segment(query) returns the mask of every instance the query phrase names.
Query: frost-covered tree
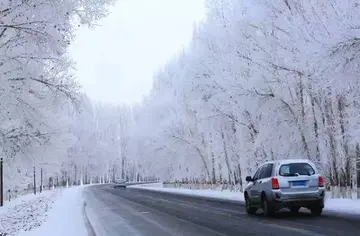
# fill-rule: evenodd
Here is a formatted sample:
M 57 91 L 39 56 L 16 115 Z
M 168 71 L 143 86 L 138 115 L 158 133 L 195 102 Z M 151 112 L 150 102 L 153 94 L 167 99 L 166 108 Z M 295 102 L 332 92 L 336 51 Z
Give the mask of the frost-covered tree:
M 69 158 L 64 150 L 68 150 L 70 139 L 65 141 L 71 133 L 68 129 L 74 122 L 67 113 L 79 104 L 79 86 L 74 76 L 73 63 L 66 53 L 68 47 L 74 37 L 74 30 L 81 24 L 92 26 L 99 19 L 107 14 L 107 7 L 115 1 L 109 0 L 84 1 L 70 0 L 63 1 L 15 0 L 5 0 L 0 2 L 0 132 L 0 155 L 4 158 L 5 166 L 5 188 L 10 189 L 21 185 L 21 188 L 32 182 L 32 172 L 34 166 L 47 168 L 50 176 L 59 171 L 60 163 Z

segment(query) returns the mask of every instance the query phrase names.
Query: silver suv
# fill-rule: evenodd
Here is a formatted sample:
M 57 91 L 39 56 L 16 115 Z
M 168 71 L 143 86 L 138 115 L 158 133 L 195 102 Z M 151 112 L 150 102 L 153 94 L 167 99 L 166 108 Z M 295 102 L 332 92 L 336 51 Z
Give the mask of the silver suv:
M 247 185 L 245 188 L 244 195 L 246 206 L 246 210 L 248 214 L 253 214 L 260 208 L 262 208 L 265 216 L 270 216 L 277 210 L 284 208 L 289 208 L 292 213 L 297 213 L 301 207 L 304 207 L 310 209 L 313 215 L 321 215 L 324 204 L 325 191 L 324 184 L 324 178 L 321 176 L 313 163 L 306 159 L 295 160 L 288 159 L 290 160 L 279 160 L 265 163 L 258 169 L 253 177 L 249 176 L 246 177 Z

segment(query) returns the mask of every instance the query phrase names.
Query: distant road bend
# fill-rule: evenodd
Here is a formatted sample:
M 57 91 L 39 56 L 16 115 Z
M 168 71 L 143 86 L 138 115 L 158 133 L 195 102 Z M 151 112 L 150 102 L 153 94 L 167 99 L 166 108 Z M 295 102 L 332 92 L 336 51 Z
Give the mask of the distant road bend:
M 272 218 L 266 218 L 261 215 L 251 216 L 247 215 L 243 205 L 236 203 L 206 199 L 199 197 L 192 197 L 132 188 L 122 189 L 115 189 L 110 185 L 99 185 L 86 188 L 84 194 L 87 210 L 87 214 L 97 236 L 198 236 L 217 236 L 221 235 L 238 236 L 252 235 L 297 236 L 360 236 L 360 218 L 347 216 L 333 216 L 325 214 L 319 217 L 314 217 L 309 214 L 303 213 L 292 215 L 288 212 L 280 213 Z

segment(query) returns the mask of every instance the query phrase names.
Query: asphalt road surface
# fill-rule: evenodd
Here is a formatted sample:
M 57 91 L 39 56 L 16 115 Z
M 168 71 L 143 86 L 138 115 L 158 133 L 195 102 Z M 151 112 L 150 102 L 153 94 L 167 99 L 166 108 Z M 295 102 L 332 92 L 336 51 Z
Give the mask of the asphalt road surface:
M 321 217 L 314 217 L 305 212 L 294 216 L 288 212 L 280 212 L 275 217 L 269 218 L 263 217 L 260 209 L 258 214 L 254 216 L 247 215 L 242 204 L 218 200 L 184 196 L 172 194 L 132 188 L 122 189 L 115 189 L 110 185 L 99 185 L 86 188 L 84 192 L 84 196 L 86 203 L 86 211 L 92 226 L 97 236 L 168 236 L 172 235 L 197 236 L 233 235 L 238 236 L 252 235 L 301 236 L 335 236 L 339 235 L 350 236 L 360 236 L 360 218 L 347 215 L 336 215 L 325 212 Z

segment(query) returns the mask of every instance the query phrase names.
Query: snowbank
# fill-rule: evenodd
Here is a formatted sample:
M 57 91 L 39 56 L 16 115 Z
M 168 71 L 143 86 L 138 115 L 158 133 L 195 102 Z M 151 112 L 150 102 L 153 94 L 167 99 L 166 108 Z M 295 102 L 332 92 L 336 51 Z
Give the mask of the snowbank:
M 130 188 L 139 188 L 157 191 L 173 193 L 192 196 L 198 196 L 207 197 L 226 200 L 231 200 L 236 201 L 243 202 L 244 200 L 243 194 L 239 192 L 221 191 L 206 189 L 193 189 L 171 188 L 164 188 L 162 183 L 155 184 L 147 184 L 132 186 L 127 186 Z M 337 212 L 341 213 L 354 214 L 360 215 L 360 199 L 331 199 L 330 197 L 326 197 L 325 204 L 325 211 Z M 326 196 L 331 196 L 328 192 Z
M 52 209 L 49 213 L 49 219 L 42 225 L 34 230 L 27 232 L 22 233 L 21 236 L 61 236 L 65 235 L 88 236 L 88 232 L 85 224 L 83 212 L 83 205 L 84 203 L 82 193 L 83 187 L 81 186 L 62 189 L 55 202 Z
M 348 199 L 340 198 L 338 199 L 326 199 L 325 204 L 325 210 L 336 212 L 352 214 L 360 215 L 360 199 Z
M 179 194 L 191 196 L 198 196 L 207 197 L 226 200 L 240 201 L 244 201 L 244 199 L 243 194 L 242 194 L 238 192 L 231 192 L 227 190 L 221 191 L 212 190 L 208 189 L 196 189 L 174 188 L 164 188 L 162 183 L 157 183 L 155 184 L 146 184 L 130 186 L 126 186 L 129 188 L 139 188 L 151 190 L 156 191 L 166 192 Z
M 44 191 L 43 193 L 35 195 L 33 194 L 28 194 L 15 199 L 9 202 L 4 202 L 4 206 L 0 208 L 0 234 L 5 232 L 8 236 L 17 235 L 21 232 L 28 231 L 32 230 L 40 226 L 48 217 L 48 213 L 52 206 L 55 199 L 58 194 L 58 191 Z

